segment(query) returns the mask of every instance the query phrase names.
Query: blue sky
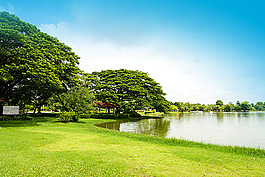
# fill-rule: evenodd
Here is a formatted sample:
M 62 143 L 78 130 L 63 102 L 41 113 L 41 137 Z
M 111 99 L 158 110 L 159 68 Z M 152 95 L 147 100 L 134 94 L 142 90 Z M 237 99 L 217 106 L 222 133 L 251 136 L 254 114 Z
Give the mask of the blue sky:
M 123 68 L 148 72 L 150 76 L 160 83 L 167 95 L 168 100 L 175 102 L 176 101 L 211 104 L 220 99 L 226 103 L 246 100 L 252 102 L 265 101 L 265 69 L 265 20 L 264 1 L 254 0 L 250 1 L 238 0 L 142 0 L 44 0 L 40 1 L 32 0 L 0 0 L 0 11 L 8 11 L 25 21 L 35 25 L 43 31 L 57 38 L 73 48 L 74 52 L 81 57 L 80 62 L 80 68 L 86 72 L 99 71 L 105 69 L 118 69 Z

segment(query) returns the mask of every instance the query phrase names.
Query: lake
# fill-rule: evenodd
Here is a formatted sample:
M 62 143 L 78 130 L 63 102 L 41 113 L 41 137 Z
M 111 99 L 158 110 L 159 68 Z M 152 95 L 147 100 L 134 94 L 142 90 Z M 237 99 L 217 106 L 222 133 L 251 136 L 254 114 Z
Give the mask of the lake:
M 265 149 L 265 112 L 239 112 L 225 113 L 219 112 L 221 113 L 176 113 L 164 116 L 164 118 L 146 119 L 130 121 L 119 121 L 100 124 L 98 126 L 123 132 L 128 132 L 132 133 L 145 134 L 169 138 L 175 137 L 174 138 L 190 140 L 200 142 L 217 144 L 222 145 L 226 145 L 252 147 Z

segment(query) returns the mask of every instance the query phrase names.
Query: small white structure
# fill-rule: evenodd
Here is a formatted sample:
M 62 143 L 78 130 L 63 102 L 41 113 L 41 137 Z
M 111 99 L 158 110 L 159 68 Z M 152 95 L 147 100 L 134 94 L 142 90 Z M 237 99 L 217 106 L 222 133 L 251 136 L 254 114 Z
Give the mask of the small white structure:
M 19 113 L 19 106 L 3 106 L 3 115 L 18 115 Z

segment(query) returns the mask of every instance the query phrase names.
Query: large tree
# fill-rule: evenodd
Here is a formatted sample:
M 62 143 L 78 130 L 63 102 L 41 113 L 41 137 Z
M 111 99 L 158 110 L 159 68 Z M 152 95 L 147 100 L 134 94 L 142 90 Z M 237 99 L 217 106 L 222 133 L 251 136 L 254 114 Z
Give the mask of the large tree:
M 54 93 L 60 93 L 74 86 L 78 81 L 78 75 L 81 71 L 78 67 L 79 62 L 78 61 L 79 57 L 73 53 L 71 48 L 62 43 L 57 39 L 42 32 L 36 27 L 28 23 L 22 21 L 17 17 L 6 12 L 1 12 L 0 15 L 0 98 L 4 99 L 9 105 L 16 104 L 29 103 L 33 102 L 38 108 Z
M 77 86 L 58 96 L 52 97 L 51 101 L 56 104 L 58 104 L 61 111 L 74 112 L 81 114 L 85 113 L 89 113 L 90 111 L 94 110 L 94 100 L 95 102 L 94 95 L 90 93 L 89 92 L 89 88 L 82 86 Z
M 90 89 L 95 95 L 97 99 L 104 103 L 112 104 L 119 107 L 118 112 L 121 110 L 126 111 L 127 109 L 131 110 L 140 109 L 145 107 L 154 108 L 160 111 L 166 112 L 170 105 L 168 101 L 164 98 L 165 94 L 163 91 L 161 86 L 151 78 L 147 75 L 149 74 L 140 71 L 136 71 L 123 69 L 117 70 L 103 70 L 100 72 L 94 72 L 87 76 L 88 85 Z

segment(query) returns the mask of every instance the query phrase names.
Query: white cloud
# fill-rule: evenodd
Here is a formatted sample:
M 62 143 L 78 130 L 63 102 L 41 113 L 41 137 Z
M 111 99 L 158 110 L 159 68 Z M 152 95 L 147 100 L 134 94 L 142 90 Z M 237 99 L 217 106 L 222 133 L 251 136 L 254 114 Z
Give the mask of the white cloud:
M 41 30 L 51 35 L 56 37 L 61 41 L 72 47 L 74 52 L 81 57 L 80 62 L 80 68 L 86 72 L 98 71 L 108 69 L 119 69 L 121 68 L 148 72 L 150 77 L 154 78 L 163 88 L 167 95 L 167 99 L 174 102 L 177 101 L 197 103 L 215 103 L 216 99 L 221 99 L 225 102 L 231 101 L 235 102 L 240 97 L 240 91 L 236 85 L 238 81 L 233 76 L 236 71 L 232 69 L 233 65 L 228 65 L 218 60 L 210 59 L 217 56 L 210 53 L 206 54 L 201 51 L 195 51 L 191 52 L 185 47 L 175 45 L 175 48 L 169 45 L 159 37 L 155 37 L 149 38 L 150 40 L 143 43 L 132 45 L 122 45 L 109 40 L 96 39 L 87 32 L 79 29 L 75 26 L 64 22 L 62 22 L 56 25 L 52 24 L 42 24 L 40 27 Z

